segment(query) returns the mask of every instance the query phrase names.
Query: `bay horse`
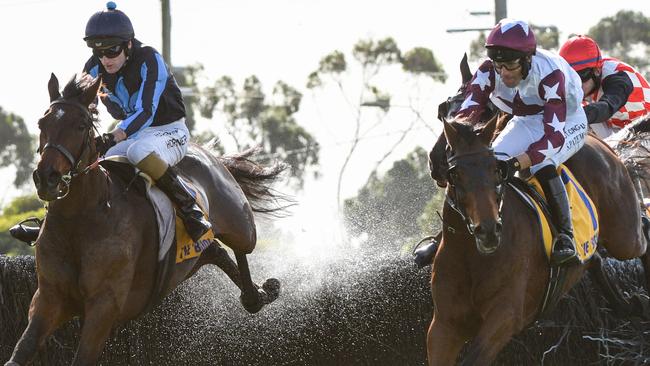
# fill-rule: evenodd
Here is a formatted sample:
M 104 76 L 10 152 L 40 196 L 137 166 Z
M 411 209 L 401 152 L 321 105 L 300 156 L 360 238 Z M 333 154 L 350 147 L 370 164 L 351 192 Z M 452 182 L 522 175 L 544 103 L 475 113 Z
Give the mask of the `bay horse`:
M 33 176 L 39 197 L 48 203 L 48 209 L 35 250 L 38 287 L 30 303 L 28 324 L 6 366 L 27 365 L 52 331 L 76 315 L 82 322 L 80 340 L 72 365 L 92 365 L 96 363 L 113 328 L 148 311 L 156 277 L 158 258 L 158 229 L 153 207 L 143 193 L 130 188 L 130 183 L 97 167 L 98 155 L 94 139 L 96 127 L 89 106 L 95 100 L 102 81 L 86 75 L 79 80 L 72 79 L 60 94 L 58 80 L 53 73 L 48 84 L 51 105 L 38 123 L 40 160 Z M 185 179 L 204 188 L 209 202 L 208 215 L 218 239 L 234 250 L 237 261 L 236 265 L 215 240 L 197 257 L 172 266 L 160 293 L 163 297 L 196 272 L 201 265 L 210 263 L 220 265 L 243 292 L 240 299 L 248 312 L 255 312 L 276 298 L 279 292 L 279 281 L 268 279 L 261 288 L 252 283 L 246 257 L 256 246 L 256 232 L 253 211 L 273 212 L 282 208 L 270 205 L 277 198 L 268 185 L 286 168 L 280 163 L 265 167 L 247 159 L 247 153 L 220 158 L 207 148 L 192 144 L 187 155 L 177 166 Z
M 490 147 L 498 120 L 495 116 L 480 130 L 456 120 L 448 122 L 443 119 L 445 136 L 449 146 L 446 154 L 449 170 L 445 172 L 448 184 L 443 212 L 443 239 L 433 262 L 431 283 L 434 312 L 427 336 L 428 365 L 450 365 L 455 363 L 464 344 L 471 341 L 461 365 L 489 365 L 494 361 L 500 351 L 513 337 L 536 319 L 540 312 L 550 271 L 548 261 L 541 246 L 542 235 L 534 212 L 518 197 L 513 188 L 501 181 L 494 154 Z M 646 243 L 642 234 L 638 204 L 633 185 L 622 163 L 605 143 L 592 135 L 588 135 L 584 147 L 565 163 L 580 182 L 598 209 L 600 232 L 597 244 L 605 247 L 610 255 L 621 260 L 641 257 L 646 251 Z M 595 279 L 605 290 L 605 296 L 623 311 L 632 311 L 630 304 L 620 298 L 620 294 L 603 272 L 601 258 L 597 254 L 587 263 L 568 267 L 561 292 L 566 293 L 588 269 L 596 274 Z M 642 261 L 648 277 L 648 260 L 645 255 Z

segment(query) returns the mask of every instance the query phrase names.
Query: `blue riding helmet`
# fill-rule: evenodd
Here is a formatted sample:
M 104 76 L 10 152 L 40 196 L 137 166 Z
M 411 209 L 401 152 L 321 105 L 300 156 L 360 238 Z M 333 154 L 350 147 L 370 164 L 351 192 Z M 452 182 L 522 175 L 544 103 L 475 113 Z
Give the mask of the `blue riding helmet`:
M 84 39 L 89 47 L 94 48 L 101 48 L 118 44 L 131 40 L 134 36 L 134 32 L 132 24 L 129 18 L 121 11 L 116 9 L 116 3 L 110 0 L 106 5 L 106 10 L 99 11 L 92 15 L 88 21 L 86 26 Z

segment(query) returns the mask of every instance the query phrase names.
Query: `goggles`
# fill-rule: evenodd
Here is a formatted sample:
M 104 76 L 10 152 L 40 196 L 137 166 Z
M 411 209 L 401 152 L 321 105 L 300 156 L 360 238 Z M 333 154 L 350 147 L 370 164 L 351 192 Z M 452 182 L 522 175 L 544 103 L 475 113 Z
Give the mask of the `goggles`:
M 586 82 L 593 77 L 594 73 L 592 68 L 585 68 L 577 72 L 580 78 L 583 83 Z
M 521 59 L 518 59 L 514 60 L 505 62 L 493 61 L 494 68 L 498 71 L 500 72 L 502 69 L 506 69 L 508 71 L 513 71 L 518 69 L 521 67 L 520 60 Z
M 93 48 L 93 55 L 101 59 L 102 57 L 106 57 L 111 59 L 116 57 L 120 55 L 124 49 L 125 44 L 123 43 L 121 44 L 115 45 L 110 47 L 102 48 Z

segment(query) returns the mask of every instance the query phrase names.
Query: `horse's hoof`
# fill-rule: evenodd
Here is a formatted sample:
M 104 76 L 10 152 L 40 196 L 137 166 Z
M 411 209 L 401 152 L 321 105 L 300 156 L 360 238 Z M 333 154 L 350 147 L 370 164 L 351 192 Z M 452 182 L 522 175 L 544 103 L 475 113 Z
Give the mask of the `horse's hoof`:
M 261 288 L 258 287 L 255 292 L 243 293 L 240 297 L 240 301 L 242 305 L 249 313 L 253 314 L 258 312 L 262 309 L 264 305 L 270 304 L 278 298 L 280 293 L 280 281 L 274 278 L 270 278 L 265 281 Z
M 281 290 L 280 280 L 273 278 L 269 278 L 263 283 L 262 288 L 266 294 L 265 304 L 269 304 L 276 300 L 279 297 Z
M 240 297 L 240 302 L 246 311 L 252 314 L 259 312 L 265 304 L 263 300 L 263 295 L 262 297 L 263 290 L 257 289 L 256 291 L 247 293 L 243 293 Z

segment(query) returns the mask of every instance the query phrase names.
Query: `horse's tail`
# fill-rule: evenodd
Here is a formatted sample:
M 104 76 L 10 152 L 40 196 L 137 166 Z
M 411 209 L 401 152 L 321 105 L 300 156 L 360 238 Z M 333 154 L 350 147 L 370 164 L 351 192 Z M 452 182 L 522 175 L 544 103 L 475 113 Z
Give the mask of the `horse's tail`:
M 289 197 L 277 191 L 271 187 L 274 182 L 278 180 L 281 175 L 289 166 L 282 162 L 276 162 L 270 165 L 262 165 L 250 159 L 254 155 L 262 149 L 258 148 L 251 148 L 238 153 L 221 156 L 217 158 L 229 171 L 233 176 L 241 188 L 251 205 L 252 210 L 259 213 L 268 214 L 275 216 L 282 216 L 286 215 L 286 209 L 295 204 Z

